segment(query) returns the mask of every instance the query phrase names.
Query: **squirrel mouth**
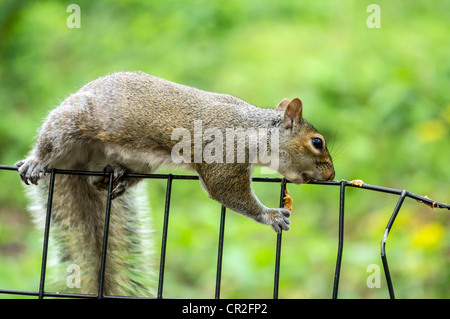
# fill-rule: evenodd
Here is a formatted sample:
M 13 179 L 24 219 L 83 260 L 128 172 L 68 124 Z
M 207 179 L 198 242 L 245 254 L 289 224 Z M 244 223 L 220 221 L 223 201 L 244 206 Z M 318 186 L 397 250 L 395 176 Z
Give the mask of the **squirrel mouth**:
M 303 183 L 303 179 L 301 178 L 298 178 L 294 179 L 289 179 L 290 182 L 297 184 L 301 184 Z
M 303 183 L 307 183 L 311 180 L 313 179 L 306 173 L 302 173 L 302 175 Z
M 299 177 L 292 179 L 288 179 L 289 181 L 294 183 L 297 184 L 308 183 L 311 179 L 307 173 L 302 173 Z

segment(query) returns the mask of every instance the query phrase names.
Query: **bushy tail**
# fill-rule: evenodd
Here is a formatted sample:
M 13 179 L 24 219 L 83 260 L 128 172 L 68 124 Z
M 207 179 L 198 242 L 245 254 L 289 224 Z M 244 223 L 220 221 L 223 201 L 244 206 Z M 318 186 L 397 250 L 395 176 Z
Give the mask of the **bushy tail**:
M 53 260 L 49 260 L 49 272 L 52 278 L 51 285 L 46 285 L 44 290 L 87 294 L 97 294 L 99 290 L 100 270 L 104 231 L 104 226 L 107 198 L 107 191 L 94 187 L 86 176 L 56 174 L 55 180 L 51 216 L 49 250 Z M 111 208 L 107 253 L 103 293 L 107 295 L 144 296 L 151 296 L 153 292 L 149 288 L 151 282 L 150 263 L 150 254 L 149 231 L 145 232 L 143 228 L 150 229 L 150 225 L 145 207 L 136 207 L 139 202 L 136 186 L 112 201 Z M 30 208 L 37 223 L 42 226 L 47 208 L 49 174 L 39 182 L 39 186 L 28 186 L 31 202 Z

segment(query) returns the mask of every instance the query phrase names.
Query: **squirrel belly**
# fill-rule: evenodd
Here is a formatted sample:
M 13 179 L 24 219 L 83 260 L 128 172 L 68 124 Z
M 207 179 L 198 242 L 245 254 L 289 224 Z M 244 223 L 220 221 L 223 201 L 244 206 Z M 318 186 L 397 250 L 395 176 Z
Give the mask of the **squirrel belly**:
M 104 290 L 106 294 L 148 295 L 149 291 L 142 283 L 140 275 L 148 277 L 148 272 L 139 259 L 144 248 L 138 229 L 143 225 L 134 201 L 137 179 L 126 178 L 126 173 L 152 173 L 161 165 L 180 166 L 197 172 L 203 187 L 210 197 L 231 209 L 262 224 L 269 225 L 277 232 L 289 229 L 289 210 L 282 208 L 268 208 L 261 203 L 250 188 L 253 165 L 268 166 L 276 170 L 292 182 L 301 183 L 311 180 L 331 180 L 335 175 L 333 164 L 324 137 L 302 117 L 303 105 L 299 98 L 282 100 L 275 109 L 259 108 L 230 95 L 208 92 L 172 82 L 141 72 L 120 72 L 92 81 L 70 96 L 51 112 L 40 130 L 35 147 L 26 159 L 16 163 L 20 176 L 25 184 L 39 184 L 33 191 L 35 215 L 45 215 L 47 171 L 53 168 L 113 172 L 113 183 L 111 219 Z M 53 199 L 52 226 L 58 246 L 60 263 L 79 265 L 82 274 L 81 287 L 83 293 L 97 293 L 99 270 L 108 180 L 102 177 L 56 175 Z

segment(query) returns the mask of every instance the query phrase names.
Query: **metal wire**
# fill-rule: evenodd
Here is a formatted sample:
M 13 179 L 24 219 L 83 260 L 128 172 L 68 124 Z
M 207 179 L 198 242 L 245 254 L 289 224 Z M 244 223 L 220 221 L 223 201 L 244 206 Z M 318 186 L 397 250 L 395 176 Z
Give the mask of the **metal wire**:
M 45 224 L 45 228 L 43 246 L 43 250 L 40 281 L 39 292 L 39 296 L 38 294 L 39 299 L 42 299 L 44 295 L 45 279 L 46 272 L 47 256 L 48 251 L 49 233 L 50 229 L 51 211 L 53 196 L 54 185 L 55 177 L 55 173 L 53 169 L 51 172 L 49 187 L 48 201 L 47 208 Z
M 111 207 L 111 203 L 112 199 L 111 197 L 111 193 L 113 189 L 113 172 L 109 172 L 109 182 L 107 196 L 107 201 L 105 217 L 103 239 L 100 270 L 99 283 L 98 298 L 102 300 L 104 296 L 103 291 L 105 275 L 107 249 L 109 231 L 109 227 Z
M 166 196 L 165 208 L 163 228 L 162 235 L 161 254 L 160 261 L 160 268 L 158 285 L 158 289 L 157 298 L 162 299 L 164 276 L 165 265 L 166 247 L 167 243 L 168 225 L 169 220 L 170 200 L 171 194 L 172 178 L 173 178 L 171 174 L 169 174 L 167 179 Z
M 278 299 L 279 285 L 280 272 L 281 254 L 282 232 L 281 232 L 277 234 L 276 252 L 275 263 L 274 280 L 274 284 L 273 299 Z M 281 183 L 280 196 L 280 201 L 279 206 L 280 208 L 284 207 L 284 199 L 286 191 L 286 181 L 284 178 Z
M 340 185 L 340 194 L 339 215 L 339 219 L 338 242 L 338 248 L 336 265 L 334 281 L 332 298 L 337 300 L 340 275 L 340 272 L 342 260 L 343 247 L 344 237 L 344 212 L 345 190 L 346 182 L 341 180 Z
M 45 297 L 86 298 L 130 298 L 122 296 L 108 296 L 103 293 L 105 274 L 111 203 L 111 195 L 113 184 L 113 173 L 82 171 L 51 169 L 50 178 L 47 210 L 45 222 L 39 291 L 30 291 L 7 289 L 0 289 L 0 294 L 6 294 L 36 296 L 41 299 Z M 51 215 L 55 178 L 56 174 L 80 175 L 89 176 L 109 176 L 109 183 L 105 216 L 103 247 L 102 252 L 98 295 L 93 295 L 69 293 L 45 292 L 45 285 L 47 258 L 51 220 Z M 310 184 L 329 186 L 340 186 L 339 218 L 338 229 L 338 245 L 332 298 L 336 299 L 338 295 L 340 275 L 344 243 L 344 208 L 346 187 L 354 187 L 374 191 L 399 195 L 399 199 L 387 225 L 381 241 L 381 257 L 388 287 L 390 298 L 395 298 L 394 290 L 387 260 L 385 247 L 389 233 L 406 197 L 412 198 L 433 208 L 450 209 L 450 205 L 433 200 L 407 191 L 366 184 L 356 183 L 344 181 L 311 181 Z M 192 175 L 152 174 L 126 174 L 127 178 L 167 179 L 164 218 L 161 243 L 161 251 L 157 298 L 164 298 L 163 293 L 166 254 L 171 194 L 173 180 L 199 180 L 198 176 Z M 219 234 L 216 279 L 215 286 L 215 299 L 220 298 L 225 227 L 226 208 L 222 206 L 221 211 Z M 273 298 L 277 300 L 279 292 L 281 255 L 282 232 L 277 237 L 274 276 Z M 253 177 L 253 182 L 265 182 L 280 183 L 280 207 L 283 207 L 286 185 L 286 180 L 281 178 L 263 177 Z M 16 171 L 17 167 L 4 165 L 0 165 L 0 170 Z
M 389 269 L 386 255 L 385 250 L 385 246 L 387 238 L 399 211 L 403 203 L 407 193 L 404 189 L 402 192 L 397 204 L 392 215 L 386 227 L 386 229 L 381 242 L 381 256 L 387 282 L 389 294 L 391 299 L 395 299 L 395 296 L 392 282 Z
M 226 211 L 226 207 L 222 205 L 221 212 L 220 226 L 219 233 L 218 250 L 217 267 L 216 278 L 215 295 L 215 299 L 220 299 L 221 278 L 222 272 L 222 267 L 223 251 L 224 241 L 225 225 Z

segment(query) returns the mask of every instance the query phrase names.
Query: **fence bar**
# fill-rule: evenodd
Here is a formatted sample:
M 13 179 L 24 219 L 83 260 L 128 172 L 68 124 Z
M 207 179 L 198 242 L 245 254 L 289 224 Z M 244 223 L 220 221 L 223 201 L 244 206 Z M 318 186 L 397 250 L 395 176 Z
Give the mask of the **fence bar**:
M 339 220 L 338 243 L 338 248 L 336 265 L 334 282 L 332 298 L 337 299 L 339 285 L 341 265 L 342 261 L 343 248 L 344 238 L 344 214 L 345 192 L 345 188 L 347 184 L 345 181 L 341 181 L 340 186 L 340 193 L 339 216 Z
M 106 209 L 104 225 L 104 229 L 103 242 L 101 260 L 99 283 L 98 298 L 101 299 L 103 298 L 103 291 L 105 276 L 106 259 L 107 253 L 107 247 L 109 231 L 109 227 L 111 207 L 111 193 L 113 189 L 113 183 L 114 177 L 112 171 L 109 175 L 109 183 L 107 197 Z
M 167 180 L 165 207 L 163 227 L 162 235 L 161 252 L 160 263 L 159 280 L 158 285 L 157 298 L 162 299 L 163 286 L 165 266 L 166 247 L 167 241 L 168 228 L 169 214 L 170 202 L 172 183 L 172 176 L 170 173 Z
M 277 234 L 276 252 L 275 263 L 274 283 L 273 298 L 274 299 L 278 299 L 279 286 L 280 270 L 281 251 L 282 235 L 282 231 L 283 233 L 282 229 L 281 232 Z M 279 207 L 282 208 L 284 207 L 284 199 L 286 191 L 286 180 L 282 179 L 281 183 L 280 194 L 280 200 Z
M 39 299 L 43 299 L 44 295 L 45 280 L 48 249 L 49 237 L 50 226 L 52 206 L 54 187 L 55 175 L 55 171 L 52 169 L 50 177 L 49 189 L 47 207 L 46 218 L 45 222 L 44 235 L 43 247 L 42 260 L 41 272 L 39 290 L 39 296 L 38 294 Z
M 86 298 L 130 298 L 126 297 L 103 295 L 103 291 L 106 261 L 111 203 L 111 195 L 113 184 L 113 176 L 110 172 L 109 186 L 105 219 L 105 223 L 98 295 L 50 292 L 44 292 L 50 229 L 55 178 L 56 174 L 92 176 L 105 176 L 105 172 L 50 169 L 47 173 L 51 175 L 49 180 L 47 208 L 44 232 L 43 248 L 39 291 L 31 291 L 0 289 L 0 294 L 12 294 L 36 296 L 41 299 L 47 296 L 55 297 Z M 411 198 L 432 208 L 441 208 L 450 210 L 450 204 L 437 202 L 427 197 L 414 194 L 406 191 L 361 183 L 356 183 L 344 180 L 340 181 L 312 181 L 308 184 L 340 186 L 340 194 L 338 247 L 333 292 L 333 298 L 337 298 L 338 292 L 343 250 L 344 232 L 344 216 L 345 186 L 392 194 L 401 196 L 400 197 L 387 225 L 381 243 L 381 255 L 390 297 L 394 300 L 395 296 L 392 281 L 388 266 L 385 247 L 389 233 L 406 197 Z M 187 180 L 199 180 L 198 175 L 148 174 L 127 173 L 124 177 L 135 178 L 160 179 L 167 179 L 166 198 L 163 230 L 162 235 L 160 267 L 157 298 L 162 298 L 164 276 L 169 214 L 172 182 L 174 179 Z M 225 207 L 222 207 L 218 251 L 215 298 L 220 298 L 225 218 Z M 282 233 L 277 235 L 273 297 L 278 299 L 279 287 Z M 252 177 L 253 182 L 272 182 L 281 183 L 280 207 L 283 207 L 286 187 L 286 179 L 277 177 Z M 0 170 L 18 171 L 16 166 L 0 165 Z
M 222 270 L 223 247 L 224 243 L 224 233 L 225 223 L 226 211 L 226 207 L 222 205 L 221 210 L 220 228 L 219 233 L 218 253 L 217 264 L 216 280 L 215 293 L 215 299 L 220 299 L 221 278 Z
M 391 299 L 395 299 L 395 296 L 392 282 L 386 256 L 385 247 L 386 241 L 398 213 L 403 203 L 407 193 L 407 191 L 403 190 L 395 208 L 393 214 L 392 214 L 388 223 L 381 242 L 381 256 L 384 270 L 388 287 L 389 294 Z

